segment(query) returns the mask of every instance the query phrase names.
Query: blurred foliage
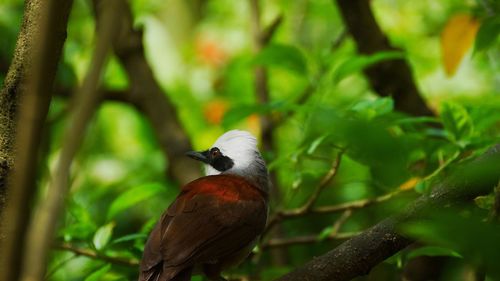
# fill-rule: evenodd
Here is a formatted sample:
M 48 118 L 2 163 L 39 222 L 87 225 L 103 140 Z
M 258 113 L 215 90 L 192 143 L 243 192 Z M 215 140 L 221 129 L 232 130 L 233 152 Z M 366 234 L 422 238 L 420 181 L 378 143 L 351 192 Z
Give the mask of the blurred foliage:
M 270 169 L 277 174 L 282 199 L 272 202 L 273 209 L 301 207 L 331 166 L 339 149 L 346 149 L 338 173 L 316 202 L 319 207 L 379 196 L 398 190 L 408 190 L 395 199 L 358 210 L 340 227 L 340 232 L 362 231 L 385 217 L 402 209 L 420 193 L 428 191 L 430 181 L 439 173 L 446 173 L 451 165 L 481 152 L 500 138 L 500 3 L 494 0 L 461 1 L 453 0 L 431 1 L 374 0 L 372 5 L 376 18 L 392 44 L 403 50 L 364 56 L 358 55 L 353 41 L 347 36 L 336 7 L 331 0 L 262 1 L 262 19 L 265 26 L 281 13 L 284 19 L 271 43 L 256 54 L 253 49 L 248 1 L 216 0 L 130 0 L 136 27 L 143 30 L 146 55 L 157 79 L 176 107 L 186 130 L 196 149 L 206 149 L 225 130 L 239 127 L 260 135 L 259 116 L 267 114 L 280 121 L 274 132 L 276 138 L 274 150 L 265 153 Z M 116 102 L 103 102 L 73 165 L 71 193 L 57 239 L 102 255 L 135 261 L 140 259 L 147 235 L 160 215 L 177 194 L 178 188 L 164 173 L 168 161 L 157 146 L 153 129 L 145 118 L 129 104 Z M 457 272 L 467 264 L 484 266 L 489 278 L 500 278 L 500 273 L 494 263 L 500 258 L 498 249 L 490 246 L 498 241 L 498 225 L 484 222 L 485 212 L 475 211 L 474 215 L 434 214 L 428 220 L 408 225 L 407 231 L 416 238 L 428 242 L 429 246 L 395 256 L 363 280 L 387 280 L 396 278 L 406 262 L 418 256 L 450 256 L 461 261 L 454 265 Z M 416 81 L 430 107 L 438 113 L 438 117 L 414 117 L 393 111 L 393 99 L 376 97 L 363 76 L 362 70 L 378 62 L 401 58 L 410 62 Z M 57 87 L 71 90 L 79 85 L 89 64 L 94 42 L 95 26 L 89 1 L 76 0 L 70 19 L 63 60 L 59 69 Z M 63 250 L 54 250 L 47 280 L 134 280 L 138 268 L 90 258 Z M 275 265 L 268 250 L 262 250 L 240 267 L 229 272 L 230 276 L 250 276 L 258 280 L 270 280 L 337 245 L 341 241 L 322 240 L 316 243 L 286 247 L 287 265 Z M 60 149 L 68 110 L 68 99 L 56 95 L 51 105 L 47 127 L 46 163 L 40 181 L 45 187 Z M 8 62 L 12 56 L 22 17 L 23 3 L 19 0 L 1 0 L 0 8 L 0 64 Z M 285 238 L 311 234 L 321 237 L 330 231 L 339 214 L 325 214 L 313 219 L 306 217 L 283 222 Z M 113 90 L 127 90 L 128 82 L 121 64 L 112 56 L 102 80 L 105 88 Z M 451 22 L 458 15 L 465 15 L 478 26 L 467 42 L 461 41 L 462 30 L 451 23 L 455 39 L 443 49 L 440 42 Z M 268 69 L 271 101 L 265 104 L 255 102 L 253 69 L 261 65 Z M 492 195 L 478 200 L 473 209 L 492 209 Z M 453 75 L 448 77 L 441 59 L 452 54 Z

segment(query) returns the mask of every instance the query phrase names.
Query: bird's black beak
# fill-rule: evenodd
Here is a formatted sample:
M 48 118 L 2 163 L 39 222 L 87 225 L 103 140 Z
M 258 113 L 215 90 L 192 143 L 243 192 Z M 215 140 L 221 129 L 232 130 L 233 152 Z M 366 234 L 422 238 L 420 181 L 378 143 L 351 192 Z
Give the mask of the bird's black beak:
M 194 151 L 185 152 L 187 153 L 185 155 L 190 157 L 191 158 L 202 162 L 210 165 L 209 152 L 208 150 L 200 152 Z

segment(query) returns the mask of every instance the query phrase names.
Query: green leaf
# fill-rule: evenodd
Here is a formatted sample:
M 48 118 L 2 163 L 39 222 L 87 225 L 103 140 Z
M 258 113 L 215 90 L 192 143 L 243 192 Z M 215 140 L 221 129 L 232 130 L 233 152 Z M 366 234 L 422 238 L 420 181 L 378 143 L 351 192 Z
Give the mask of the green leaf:
M 474 199 L 474 201 L 478 207 L 483 209 L 490 210 L 494 204 L 495 198 L 495 194 L 491 194 L 483 196 L 479 196 Z
M 478 31 L 475 41 L 474 52 L 478 52 L 486 49 L 492 46 L 498 38 L 500 34 L 500 16 L 490 17 L 485 19 L 482 23 Z
M 236 106 L 232 108 L 225 113 L 223 118 L 222 125 L 225 128 L 229 128 L 245 118 L 253 114 L 266 114 L 273 111 L 285 111 L 291 108 L 282 101 L 276 101 L 265 104 L 253 104 L 249 105 L 247 104 Z
M 96 249 L 99 250 L 103 249 L 108 243 L 110 240 L 112 236 L 113 230 L 116 224 L 115 222 L 111 222 L 101 227 L 95 232 L 93 239 L 93 243 Z
M 328 237 L 331 233 L 333 229 L 333 226 L 329 226 L 325 228 L 320 232 L 319 236 L 318 234 L 318 238 L 321 242 L 322 241 L 328 238 Z
M 455 251 L 448 248 L 435 246 L 424 246 L 426 247 L 421 247 L 411 251 L 406 258 L 411 259 L 421 256 L 446 256 L 457 257 L 461 257 L 461 255 Z
M 300 75 L 307 75 L 307 65 L 305 57 L 299 49 L 295 47 L 290 45 L 280 44 L 270 44 L 261 51 L 255 58 L 253 62 L 258 65 L 278 67 L 286 69 L 296 73 Z
M 115 199 L 112 203 L 108 211 L 107 216 L 108 221 L 115 217 L 116 215 L 133 206 L 163 191 L 164 187 L 159 183 L 154 182 L 140 185 L 133 188 L 122 194 Z
M 377 116 L 383 115 L 389 113 L 393 111 L 394 105 L 393 99 L 390 97 L 385 97 L 381 98 L 378 98 L 374 100 L 364 100 L 355 104 L 351 109 L 356 112 L 361 117 L 363 117 L 368 120 L 372 119 Z
M 391 60 L 400 59 L 404 58 L 404 54 L 399 51 L 388 51 L 386 52 L 381 52 L 373 54 L 374 55 L 364 56 L 365 55 L 356 56 L 344 62 L 338 67 L 334 73 L 333 80 L 336 83 L 338 83 L 342 80 L 348 76 L 358 72 L 368 67 L 383 61 Z
M 111 264 L 107 264 L 94 272 L 84 279 L 84 281 L 97 281 L 102 280 L 102 278 L 111 268 Z
M 500 226 L 497 224 L 484 222 L 484 212 L 471 213 L 458 210 L 443 209 L 438 212 L 429 210 L 425 215 L 411 221 L 402 225 L 401 229 L 404 234 L 419 240 L 436 246 L 445 247 L 457 252 L 466 260 L 475 264 L 480 264 L 484 266 L 487 273 L 494 277 L 494 280 L 500 280 L 500 269 L 497 262 L 500 258 L 500 252 L 496 246 L 500 238 Z
M 307 150 L 307 154 L 311 155 L 311 154 L 315 153 L 314 152 L 323 141 L 327 138 L 329 134 L 324 134 L 326 135 L 323 135 L 314 140 L 310 145 Z
M 449 137 L 454 141 L 464 141 L 468 139 L 472 136 L 473 130 L 473 126 L 472 121 L 466 109 L 462 105 L 455 103 L 447 102 L 442 105 L 441 109 L 441 113 L 440 117 L 446 130 L 449 134 Z

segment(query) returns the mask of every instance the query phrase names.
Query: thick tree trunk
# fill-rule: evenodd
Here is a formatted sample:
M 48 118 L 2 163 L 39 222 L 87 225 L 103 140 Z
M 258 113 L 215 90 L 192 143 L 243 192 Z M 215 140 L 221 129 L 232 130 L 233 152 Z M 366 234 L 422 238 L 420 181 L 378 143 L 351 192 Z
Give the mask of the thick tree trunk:
M 18 280 L 21 268 L 21 258 L 23 253 L 25 232 L 30 216 L 30 206 L 33 198 L 36 194 L 36 167 L 38 163 L 38 148 L 40 143 L 43 127 L 50 103 L 53 83 L 66 35 L 66 27 L 70 9 L 72 5 L 72 0 L 27 0 L 26 4 L 23 22 L 17 43 L 14 58 L 5 81 L 5 86 L 0 95 L 1 129 L 0 134 L 2 139 L 0 148 L 1 166 L 0 177 L 1 195 L 5 201 L 7 195 L 6 207 L 2 214 L 2 232 L 0 261 L 0 280 Z M 8 175 L 8 191 L 5 179 Z

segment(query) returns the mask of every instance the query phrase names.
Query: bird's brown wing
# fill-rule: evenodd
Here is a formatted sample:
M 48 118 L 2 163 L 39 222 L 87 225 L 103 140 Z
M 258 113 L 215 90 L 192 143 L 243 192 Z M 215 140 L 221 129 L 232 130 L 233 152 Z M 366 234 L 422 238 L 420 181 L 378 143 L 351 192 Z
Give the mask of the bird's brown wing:
M 180 195 L 169 208 L 151 234 L 146 245 L 143 258 L 141 262 L 141 272 L 148 272 L 161 264 L 164 271 L 171 271 L 168 275 L 173 277 L 178 271 L 199 263 L 210 263 L 243 248 L 253 241 L 262 231 L 265 225 L 267 213 L 265 202 L 261 200 L 227 200 L 212 194 L 199 193 L 192 196 L 188 193 Z

